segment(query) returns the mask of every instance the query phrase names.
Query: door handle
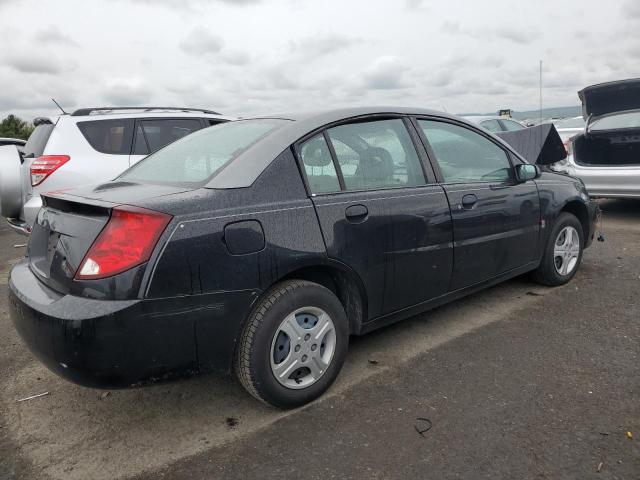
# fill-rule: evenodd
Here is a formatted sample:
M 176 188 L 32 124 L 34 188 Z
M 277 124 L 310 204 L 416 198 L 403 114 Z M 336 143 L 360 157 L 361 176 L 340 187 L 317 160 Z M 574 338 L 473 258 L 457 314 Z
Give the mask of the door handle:
M 478 199 L 476 195 L 474 194 L 467 194 L 462 197 L 462 200 L 461 207 L 465 209 L 471 209 L 476 204 Z
M 359 205 L 352 205 L 346 208 L 345 212 L 345 216 L 347 220 L 353 223 L 360 223 L 367 219 L 368 214 L 368 210 L 366 206 L 358 204 Z

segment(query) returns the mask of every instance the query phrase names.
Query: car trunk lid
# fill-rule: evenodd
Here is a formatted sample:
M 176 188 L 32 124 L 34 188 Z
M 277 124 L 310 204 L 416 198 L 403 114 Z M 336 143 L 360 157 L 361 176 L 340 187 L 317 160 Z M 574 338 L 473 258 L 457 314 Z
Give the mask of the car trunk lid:
M 578 95 L 582 103 L 583 118 L 588 121 L 600 116 L 618 112 L 640 109 L 640 78 L 636 78 L 599 84 L 587 87 L 580 91 Z
M 109 220 L 114 207 L 121 205 L 138 206 L 148 199 L 182 192 L 188 190 L 183 187 L 150 185 L 144 185 L 127 182 L 109 182 L 105 184 L 66 191 L 60 191 L 42 195 L 44 205 L 39 212 L 31 234 L 27 252 L 32 270 L 44 283 L 60 293 L 68 293 L 72 286 L 76 272 L 89 249 Z

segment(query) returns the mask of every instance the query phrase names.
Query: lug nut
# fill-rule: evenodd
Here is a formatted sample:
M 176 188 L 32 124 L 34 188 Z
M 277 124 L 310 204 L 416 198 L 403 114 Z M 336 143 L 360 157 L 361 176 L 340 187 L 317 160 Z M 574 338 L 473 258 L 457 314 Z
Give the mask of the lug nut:
M 301 348 L 300 345 L 296 345 L 294 350 L 296 351 L 294 352 L 298 352 L 300 349 Z
M 307 359 L 307 355 L 303 355 L 302 358 L 302 362 L 305 362 Z
M 310 334 L 306 334 L 304 338 L 305 341 L 309 340 L 310 336 Z
M 317 346 L 318 345 L 314 344 L 311 346 L 311 350 L 314 351 L 316 350 Z

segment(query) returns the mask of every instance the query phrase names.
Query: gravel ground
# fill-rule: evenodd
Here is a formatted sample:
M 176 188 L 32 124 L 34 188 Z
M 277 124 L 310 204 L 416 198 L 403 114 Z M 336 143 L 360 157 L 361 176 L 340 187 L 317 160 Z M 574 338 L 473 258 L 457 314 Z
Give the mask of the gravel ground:
M 287 413 L 256 403 L 235 381 L 209 376 L 135 390 L 105 392 L 76 386 L 54 376 L 32 357 L 15 333 L 7 315 L 6 287 L 10 266 L 24 251 L 24 238 L 0 228 L 0 412 L 0 479 L 27 478 L 79 479 L 142 478 L 296 478 L 583 478 L 640 479 L 640 201 L 604 201 L 606 241 L 586 250 L 580 272 L 569 285 L 554 289 L 542 288 L 522 277 L 351 342 L 346 366 L 336 385 L 319 402 Z M 16 399 L 45 392 L 46 396 L 20 403 Z

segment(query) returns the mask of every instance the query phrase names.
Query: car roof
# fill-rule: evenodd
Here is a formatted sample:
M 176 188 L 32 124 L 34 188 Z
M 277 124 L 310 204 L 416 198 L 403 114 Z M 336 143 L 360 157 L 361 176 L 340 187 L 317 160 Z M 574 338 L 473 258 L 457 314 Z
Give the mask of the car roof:
M 217 112 L 210 110 L 197 108 L 183 107 L 158 107 L 142 106 L 140 107 L 101 107 L 83 108 L 76 110 L 70 114 L 64 115 L 75 119 L 98 118 L 116 118 L 143 117 L 147 118 L 154 117 L 182 117 L 215 118 L 226 119 L 230 120 L 235 118 L 222 115 Z
M 237 121 L 246 121 L 264 119 L 283 119 L 282 125 L 276 128 L 268 135 L 245 150 L 229 165 L 217 173 L 207 184 L 206 188 L 240 188 L 250 186 L 262 172 L 276 157 L 301 138 L 314 131 L 333 123 L 368 115 L 422 115 L 453 120 L 478 128 L 476 125 L 461 117 L 430 109 L 392 106 L 388 107 L 359 107 L 317 111 L 280 114 L 247 118 Z M 233 168 L 232 164 L 241 164 L 243 169 Z M 498 139 L 506 147 L 513 151 L 506 143 Z

